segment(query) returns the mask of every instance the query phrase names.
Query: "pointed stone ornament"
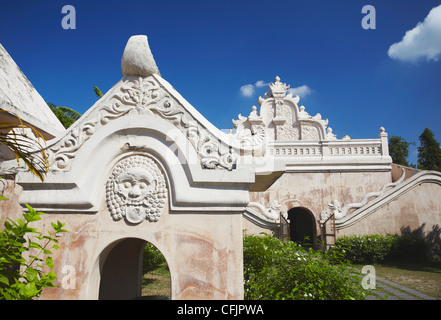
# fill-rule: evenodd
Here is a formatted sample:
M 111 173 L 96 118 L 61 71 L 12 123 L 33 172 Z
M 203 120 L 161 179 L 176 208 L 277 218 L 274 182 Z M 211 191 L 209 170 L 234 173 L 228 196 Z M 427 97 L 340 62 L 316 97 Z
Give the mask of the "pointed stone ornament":
M 124 76 L 149 76 L 153 74 L 160 75 L 159 70 L 156 64 L 148 44 L 148 39 L 146 35 L 136 35 L 129 38 L 124 51 L 121 62 L 121 66 L 122 72 Z

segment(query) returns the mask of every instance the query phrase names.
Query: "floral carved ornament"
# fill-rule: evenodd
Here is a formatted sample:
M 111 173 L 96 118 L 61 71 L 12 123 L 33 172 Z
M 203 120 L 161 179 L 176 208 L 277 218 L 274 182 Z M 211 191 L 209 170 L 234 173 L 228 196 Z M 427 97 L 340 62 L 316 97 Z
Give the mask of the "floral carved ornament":
M 119 90 L 104 101 L 102 106 L 91 112 L 85 119 L 74 125 L 67 135 L 50 147 L 48 151 L 51 170 L 69 170 L 73 159 L 80 148 L 100 127 L 127 114 L 139 114 L 158 115 L 162 118 L 170 121 L 185 134 L 197 152 L 202 168 L 209 169 L 223 169 L 232 170 L 237 155 L 233 150 L 218 139 L 198 122 L 178 101 L 171 97 L 168 93 L 154 77 L 125 77 L 121 82 Z

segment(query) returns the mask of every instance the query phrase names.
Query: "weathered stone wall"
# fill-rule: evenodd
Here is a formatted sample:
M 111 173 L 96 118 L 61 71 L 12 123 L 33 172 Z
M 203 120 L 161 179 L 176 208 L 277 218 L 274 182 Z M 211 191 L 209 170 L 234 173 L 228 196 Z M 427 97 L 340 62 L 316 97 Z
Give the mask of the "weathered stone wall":
M 21 216 L 23 208 L 20 206 L 18 201 L 22 188 L 14 182 L 13 175 L 11 177 L 0 179 L 0 194 L 9 200 L 0 200 L 0 220 L 2 223 L 1 225 L 3 226 L 3 222 L 9 218 L 13 220 Z
M 131 238 L 140 239 L 149 242 L 159 249 L 167 261 L 171 274 L 171 299 L 243 299 L 242 258 L 242 214 L 220 213 L 169 213 L 169 207 L 165 207 L 160 219 L 155 223 L 146 221 L 136 225 L 131 225 L 124 220 L 114 221 L 103 198 L 99 212 L 95 214 L 47 214 L 42 216 L 42 220 L 31 224 L 46 234 L 51 228 L 51 222 L 59 221 L 65 223 L 65 228 L 70 232 L 61 234 L 59 241 L 60 248 L 53 255 L 58 288 L 46 288 L 40 299 L 99 299 L 100 273 L 110 249 L 121 240 Z M 17 189 L 9 189 L 3 194 L 10 197 L 9 201 L 2 202 L 1 210 L 3 219 L 7 216 L 13 218 L 19 216 L 22 211 L 17 199 L 18 193 Z M 129 283 L 134 292 L 131 298 L 136 298 L 137 283 Z
M 329 210 L 328 205 L 332 200 L 338 200 L 343 204 L 357 202 L 361 200 L 367 193 L 380 190 L 383 185 L 391 182 L 391 177 L 390 172 L 314 172 L 292 173 L 287 172 L 282 175 L 266 192 L 254 192 L 250 193 L 250 201 L 258 202 L 267 207 L 272 200 L 277 200 L 281 206 L 281 210 L 289 210 L 296 207 L 302 207 L 310 210 L 314 215 L 316 220 L 320 220 L 320 213 L 324 210 Z M 317 222 L 317 227 L 316 234 L 321 235 L 320 227 Z
M 347 228 L 341 230 L 337 233 L 337 237 L 344 235 L 383 234 L 400 234 L 412 232 L 420 232 L 425 236 L 432 232 L 438 232 L 440 235 L 441 217 L 441 203 L 439 200 L 441 197 L 441 185 L 434 183 L 422 183 L 407 192 L 379 209 L 357 223 Z

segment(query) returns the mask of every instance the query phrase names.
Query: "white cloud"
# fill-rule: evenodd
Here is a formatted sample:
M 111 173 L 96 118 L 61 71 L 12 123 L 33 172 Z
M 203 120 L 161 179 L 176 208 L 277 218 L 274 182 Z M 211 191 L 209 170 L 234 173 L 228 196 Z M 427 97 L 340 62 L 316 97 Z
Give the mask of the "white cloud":
M 422 23 L 420 21 L 415 28 L 407 31 L 401 41 L 391 45 L 388 51 L 389 58 L 410 62 L 414 62 L 423 58 L 436 61 L 441 57 L 441 5 L 432 9 Z
M 245 97 L 249 97 L 253 96 L 255 92 L 255 88 L 257 88 L 264 87 L 270 85 L 262 80 L 258 80 L 254 85 L 252 84 L 248 84 L 244 85 L 240 88 L 241 94 Z
M 249 84 L 241 86 L 240 90 L 243 96 L 247 97 L 251 97 L 254 94 L 255 90 L 253 85 L 252 84 Z
M 257 87 L 264 87 L 269 85 L 270 84 L 263 81 L 264 80 L 260 80 L 256 82 L 255 85 Z
M 307 85 L 303 85 L 298 87 L 288 89 L 288 91 L 286 92 L 293 94 L 294 96 L 297 95 L 300 97 L 304 98 L 306 96 L 312 93 L 312 91 Z

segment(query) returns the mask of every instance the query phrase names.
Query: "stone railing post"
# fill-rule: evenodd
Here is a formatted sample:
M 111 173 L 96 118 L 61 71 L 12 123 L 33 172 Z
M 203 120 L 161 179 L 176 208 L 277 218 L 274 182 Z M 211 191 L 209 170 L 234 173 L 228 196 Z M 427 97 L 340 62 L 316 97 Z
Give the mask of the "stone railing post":
M 389 156 L 388 139 L 388 135 L 385 131 L 385 129 L 384 127 L 380 127 L 379 131 L 380 131 L 379 137 L 381 142 L 381 154 L 383 158 Z

